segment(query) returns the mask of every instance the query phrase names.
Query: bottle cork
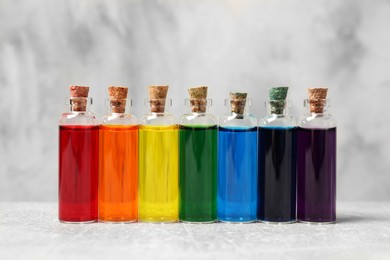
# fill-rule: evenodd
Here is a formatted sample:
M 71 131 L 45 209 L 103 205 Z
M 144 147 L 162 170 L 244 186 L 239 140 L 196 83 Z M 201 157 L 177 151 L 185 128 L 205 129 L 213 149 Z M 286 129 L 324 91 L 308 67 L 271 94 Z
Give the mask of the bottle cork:
M 86 111 L 89 89 L 89 87 L 85 86 L 70 86 L 70 91 L 71 101 L 72 111 L 78 111 L 83 112 L 81 111 Z
M 230 96 L 231 112 L 239 115 L 242 117 L 243 113 L 244 114 L 246 102 L 247 93 L 231 92 L 230 91 Z
M 206 112 L 207 100 L 207 93 L 208 87 L 206 86 L 201 86 L 197 87 L 189 88 L 188 91 L 190 98 L 191 111 L 194 113 L 204 113 Z
M 288 91 L 288 87 L 274 87 L 269 89 L 269 93 L 270 105 L 271 114 L 283 114 L 285 107 L 286 103 L 286 99 Z
M 114 113 L 124 113 L 126 108 L 126 101 L 128 92 L 128 88 L 124 86 L 110 86 L 108 89 L 111 111 Z
M 326 101 L 328 88 L 308 88 L 309 103 L 310 107 L 310 112 L 313 113 L 323 113 Z
M 165 103 L 169 86 L 149 86 L 148 89 L 150 101 L 150 106 L 151 112 L 158 113 L 164 113 L 165 109 Z

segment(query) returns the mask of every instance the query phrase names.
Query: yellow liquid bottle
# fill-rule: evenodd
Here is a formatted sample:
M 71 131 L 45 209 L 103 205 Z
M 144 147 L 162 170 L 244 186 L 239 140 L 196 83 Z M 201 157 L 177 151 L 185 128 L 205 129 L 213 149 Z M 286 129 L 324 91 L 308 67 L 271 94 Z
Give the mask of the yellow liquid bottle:
M 139 221 L 146 222 L 174 222 L 178 220 L 178 199 L 179 195 L 178 180 L 178 127 L 176 124 L 164 125 L 175 120 L 169 113 L 168 118 L 164 118 L 168 115 L 154 115 L 157 122 L 166 121 L 161 125 L 151 125 L 149 120 L 147 125 L 141 125 L 139 129 Z

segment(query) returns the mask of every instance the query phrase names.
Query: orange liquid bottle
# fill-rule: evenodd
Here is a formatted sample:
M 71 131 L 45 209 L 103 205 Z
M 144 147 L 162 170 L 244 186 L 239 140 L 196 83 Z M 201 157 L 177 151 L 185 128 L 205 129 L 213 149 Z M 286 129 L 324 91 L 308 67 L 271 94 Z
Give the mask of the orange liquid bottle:
M 104 222 L 136 222 L 138 215 L 138 121 L 133 115 L 125 113 L 125 109 L 126 99 L 119 96 L 118 92 L 125 91 L 127 97 L 127 88 L 121 87 L 109 87 L 111 113 L 104 116 L 100 128 L 99 139 L 99 221 Z

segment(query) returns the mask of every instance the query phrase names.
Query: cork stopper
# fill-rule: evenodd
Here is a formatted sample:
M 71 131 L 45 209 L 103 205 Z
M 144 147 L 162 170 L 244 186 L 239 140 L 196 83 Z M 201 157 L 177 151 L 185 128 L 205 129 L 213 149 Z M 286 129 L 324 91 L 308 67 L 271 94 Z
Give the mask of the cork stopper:
M 165 103 L 169 86 L 149 86 L 148 89 L 150 101 L 150 106 L 151 112 L 158 113 L 164 113 L 165 109 Z
M 328 88 L 308 88 L 309 104 L 311 113 L 323 113 L 326 102 Z
M 126 108 L 126 101 L 128 92 L 128 88 L 124 86 L 110 86 L 108 89 L 111 111 L 114 113 L 124 113 Z
M 189 88 L 188 91 L 190 98 L 191 111 L 194 113 L 204 113 L 206 112 L 207 100 L 207 93 L 208 87 L 206 86 L 198 86 L 200 87 Z
M 288 87 L 274 87 L 269 89 L 270 106 L 270 110 L 271 114 L 283 114 L 286 104 L 286 99 L 288 91 Z
M 231 112 L 242 116 L 244 114 L 246 102 L 247 93 L 243 93 L 235 92 L 236 93 L 230 92 L 230 96 Z
M 89 87 L 85 86 L 70 86 L 70 91 L 71 101 L 72 111 L 86 111 L 87 103 L 88 99 Z

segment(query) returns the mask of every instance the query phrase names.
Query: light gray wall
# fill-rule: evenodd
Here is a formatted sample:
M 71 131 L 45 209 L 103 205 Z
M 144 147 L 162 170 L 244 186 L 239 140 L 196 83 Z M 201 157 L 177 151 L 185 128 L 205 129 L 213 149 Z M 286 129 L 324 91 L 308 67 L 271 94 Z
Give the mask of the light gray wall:
M 146 86 L 153 84 L 170 84 L 169 96 L 174 100 L 172 112 L 178 116 L 184 111 L 183 100 L 187 96 L 186 88 L 201 84 L 209 85 L 209 96 L 214 99 L 213 113 L 220 115 L 224 113 L 223 100 L 230 90 L 248 91 L 253 101 L 252 112 L 258 116 L 265 115 L 263 104 L 269 86 L 291 85 L 289 96 L 293 103 L 293 114 L 299 117 L 303 112 L 302 101 L 306 96 L 306 87 L 328 86 L 333 105 L 333 113 L 338 122 L 338 199 L 343 200 L 390 200 L 390 120 L 388 112 L 390 89 L 390 0 L 352 0 L 339 1 L 323 0 L 219 0 L 124 1 L 16 0 L 0 0 L 0 199 L 6 201 L 55 201 L 57 197 L 57 181 L 58 117 L 65 110 L 64 99 L 68 94 L 68 85 L 75 84 L 91 86 L 91 95 L 95 100 L 94 110 L 99 117 L 105 113 L 104 101 L 107 87 L 112 84 L 129 86 L 134 105 L 133 112 L 139 116 L 144 112 L 143 100 L 146 96 Z

